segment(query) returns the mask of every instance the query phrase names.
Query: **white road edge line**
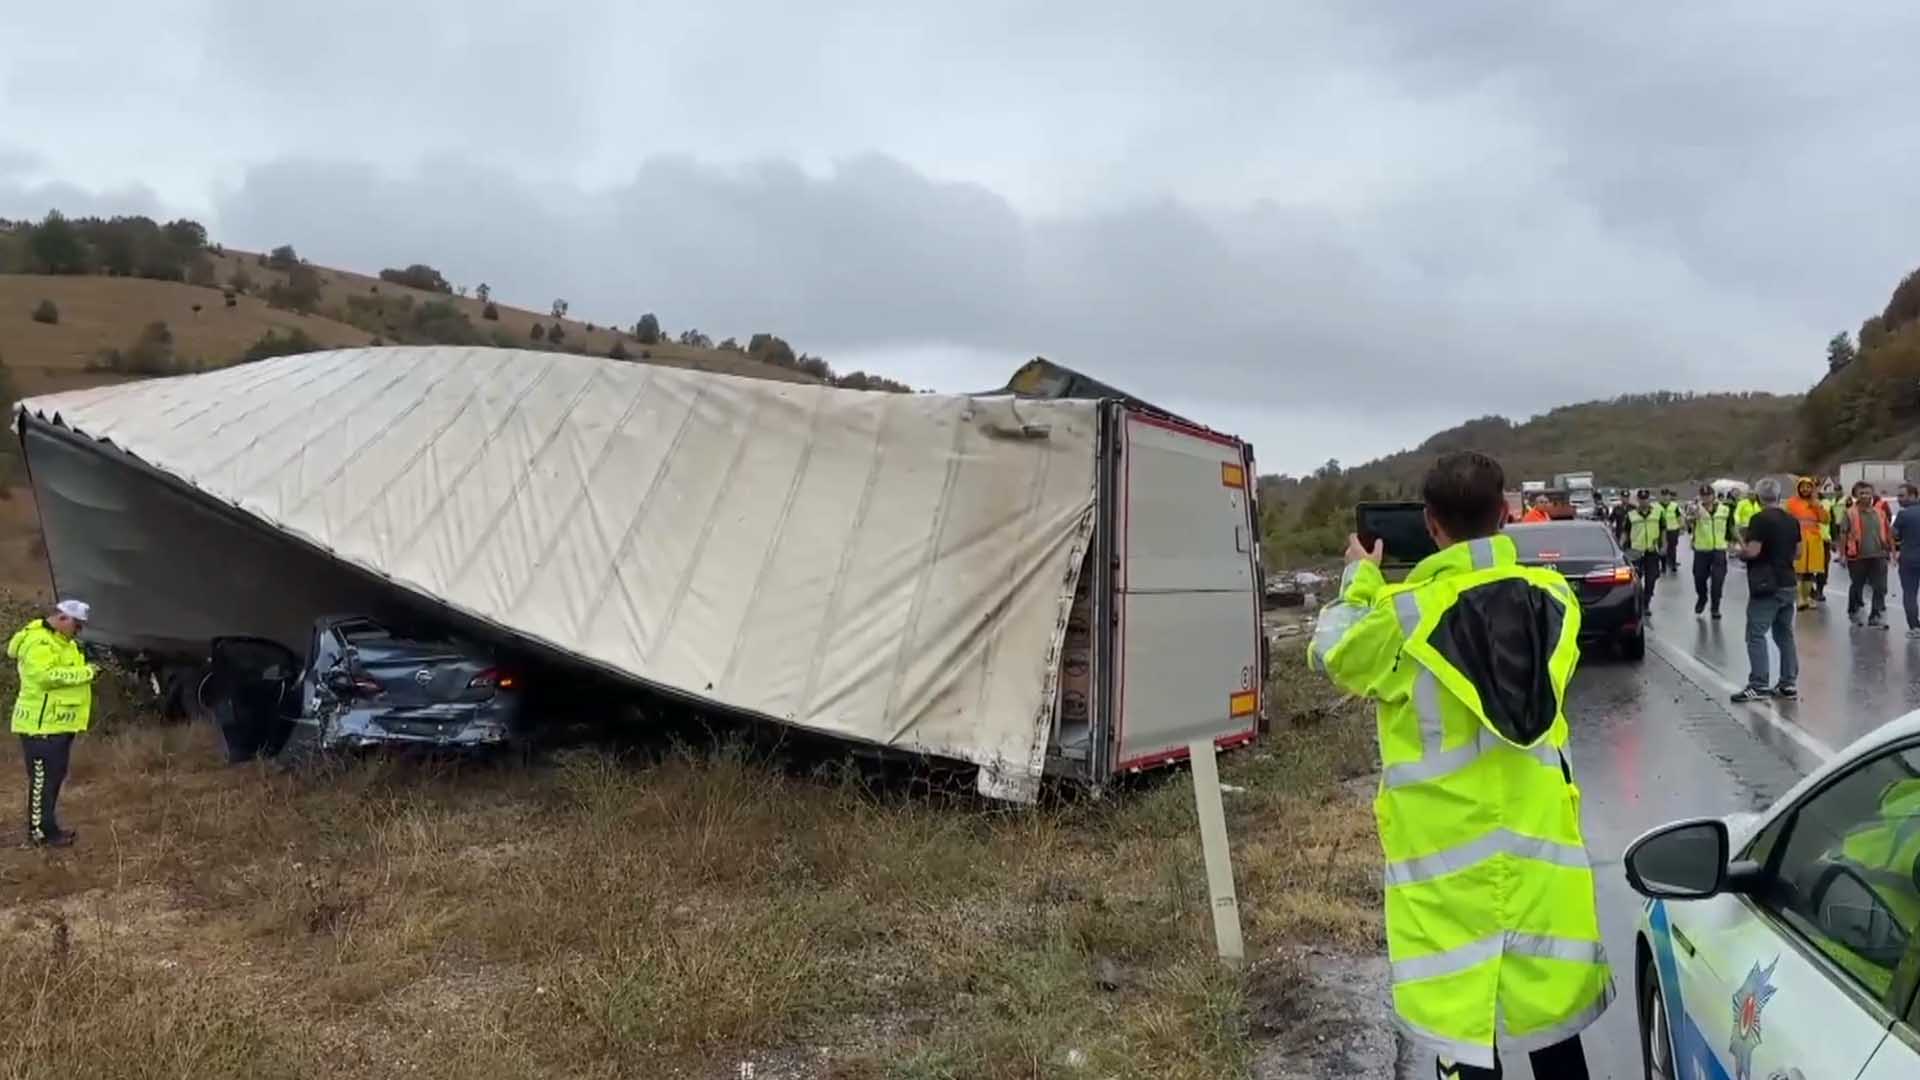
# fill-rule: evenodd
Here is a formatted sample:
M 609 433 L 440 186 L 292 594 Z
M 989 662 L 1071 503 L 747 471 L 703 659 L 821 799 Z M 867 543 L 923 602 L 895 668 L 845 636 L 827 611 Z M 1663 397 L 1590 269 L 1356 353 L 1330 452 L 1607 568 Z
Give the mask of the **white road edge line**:
M 1807 771 L 1833 758 L 1838 751 L 1787 717 L 1771 702 L 1751 703 L 1741 706 L 1737 712 L 1726 701 L 1720 701 L 1721 707 L 1737 721 L 1751 727 L 1750 718 L 1756 719 L 1792 743 L 1812 759 Z M 1742 689 L 1713 668 L 1691 655 L 1661 640 L 1650 632 L 1645 639 L 1662 658 L 1701 689 L 1710 693 L 1715 687 L 1730 695 Z

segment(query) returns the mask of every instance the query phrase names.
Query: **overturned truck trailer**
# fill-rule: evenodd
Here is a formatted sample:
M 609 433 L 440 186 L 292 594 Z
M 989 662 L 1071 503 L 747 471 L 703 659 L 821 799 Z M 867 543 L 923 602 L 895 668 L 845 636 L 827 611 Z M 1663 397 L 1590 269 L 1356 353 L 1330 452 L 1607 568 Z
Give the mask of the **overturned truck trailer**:
M 288 357 L 201 374 L 44 396 L 20 403 L 17 419 L 56 588 L 93 602 L 92 637 L 163 656 L 203 658 L 213 637 L 252 634 L 304 650 L 315 617 L 336 612 L 441 620 L 450 630 L 501 641 L 707 707 L 878 746 L 976 764 L 984 794 L 1029 801 L 1049 773 L 1099 784 L 1118 772 L 1176 760 L 1197 737 L 1233 745 L 1258 734 L 1264 666 L 1251 452 L 1244 444 L 1129 401 L 882 394 L 773 382 L 547 352 L 428 347 L 354 349 Z

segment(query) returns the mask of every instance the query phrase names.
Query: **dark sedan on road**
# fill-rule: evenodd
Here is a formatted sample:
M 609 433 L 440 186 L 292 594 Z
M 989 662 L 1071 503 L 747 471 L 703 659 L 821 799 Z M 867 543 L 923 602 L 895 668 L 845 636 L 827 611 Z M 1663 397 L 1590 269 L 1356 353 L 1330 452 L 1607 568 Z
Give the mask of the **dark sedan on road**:
M 1624 658 L 1638 661 L 1644 656 L 1645 640 L 1636 575 L 1607 525 L 1601 521 L 1579 520 L 1508 526 L 1507 532 L 1516 546 L 1520 563 L 1555 570 L 1567 578 L 1577 594 L 1583 614 L 1580 639 L 1583 644 L 1612 643 Z

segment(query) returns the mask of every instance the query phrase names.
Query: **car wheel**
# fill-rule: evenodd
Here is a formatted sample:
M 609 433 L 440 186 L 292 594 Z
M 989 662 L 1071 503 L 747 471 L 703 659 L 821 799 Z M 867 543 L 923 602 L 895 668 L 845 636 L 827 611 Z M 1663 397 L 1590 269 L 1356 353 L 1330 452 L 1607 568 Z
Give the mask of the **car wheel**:
M 1677 1080 L 1677 1071 L 1670 1024 L 1655 962 L 1650 956 L 1645 963 L 1639 983 L 1641 994 L 1639 1021 L 1644 1076 L 1649 1080 Z
M 1641 629 L 1630 636 L 1622 638 L 1619 643 L 1619 651 L 1622 658 L 1628 661 L 1640 661 L 1644 659 L 1646 647 L 1645 631 Z

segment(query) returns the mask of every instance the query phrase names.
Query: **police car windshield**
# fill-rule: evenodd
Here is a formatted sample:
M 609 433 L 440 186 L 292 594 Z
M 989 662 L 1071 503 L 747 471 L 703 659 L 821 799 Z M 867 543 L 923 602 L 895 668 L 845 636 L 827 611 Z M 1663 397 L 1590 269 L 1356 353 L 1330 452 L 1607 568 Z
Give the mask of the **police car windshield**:
M 1519 559 L 1524 562 L 1550 558 L 1588 559 L 1608 559 L 1614 556 L 1615 549 L 1606 527 L 1594 522 L 1520 525 L 1506 530 L 1516 545 Z

